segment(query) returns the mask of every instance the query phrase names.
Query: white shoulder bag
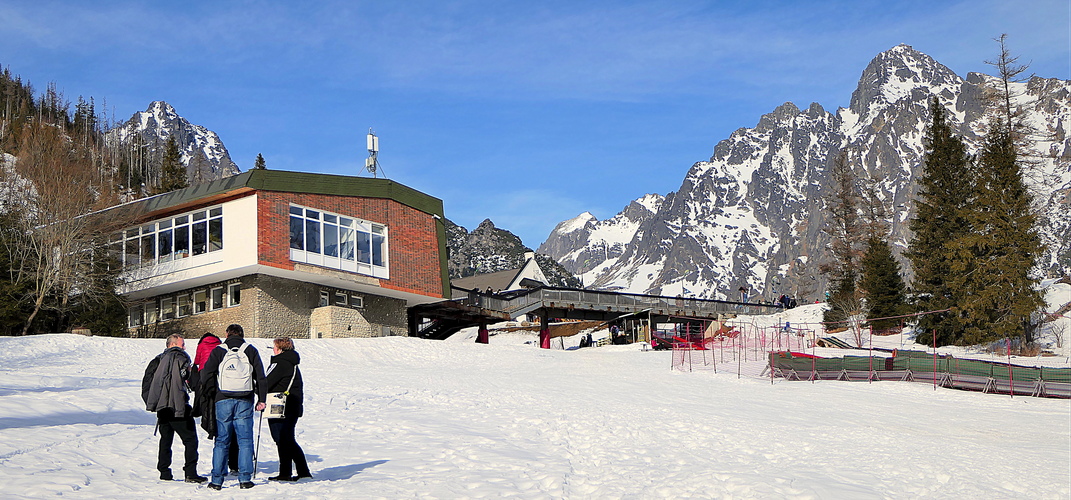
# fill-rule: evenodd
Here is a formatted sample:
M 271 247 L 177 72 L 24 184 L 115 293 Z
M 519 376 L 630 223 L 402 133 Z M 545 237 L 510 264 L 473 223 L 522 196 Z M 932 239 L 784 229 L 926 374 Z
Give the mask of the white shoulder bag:
M 270 419 L 280 419 L 285 417 L 287 397 L 296 375 L 298 369 L 297 365 L 294 365 L 294 371 L 290 382 L 286 391 L 267 393 L 266 398 L 266 407 L 265 416 Z

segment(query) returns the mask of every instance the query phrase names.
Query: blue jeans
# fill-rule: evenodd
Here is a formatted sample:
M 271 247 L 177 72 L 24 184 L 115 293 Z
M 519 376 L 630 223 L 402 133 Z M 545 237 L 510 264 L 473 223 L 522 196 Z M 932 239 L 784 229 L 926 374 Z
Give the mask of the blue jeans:
M 252 480 L 253 466 L 253 398 L 226 398 L 215 403 L 217 426 L 217 434 L 213 451 L 212 461 L 213 465 L 211 483 L 221 485 L 228 466 L 228 449 L 235 438 L 238 446 L 239 482 L 248 482 Z

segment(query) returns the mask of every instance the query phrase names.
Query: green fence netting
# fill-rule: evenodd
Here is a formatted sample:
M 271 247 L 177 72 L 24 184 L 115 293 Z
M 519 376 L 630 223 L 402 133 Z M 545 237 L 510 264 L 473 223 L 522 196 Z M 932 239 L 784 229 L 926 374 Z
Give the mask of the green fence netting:
M 783 370 L 828 372 L 833 371 L 909 371 L 917 373 L 946 373 L 952 375 L 960 375 L 991 378 L 997 380 L 1008 380 L 1028 382 L 1043 381 L 1061 383 L 1071 383 L 1071 368 L 1031 367 L 979 360 L 961 359 L 950 356 L 939 356 L 935 359 L 932 353 L 921 351 L 896 351 L 893 358 L 878 356 L 846 356 L 838 358 L 814 358 L 799 356 L 794 356 L 790 353 L 771 353 L 770 357 L 771 367 Z

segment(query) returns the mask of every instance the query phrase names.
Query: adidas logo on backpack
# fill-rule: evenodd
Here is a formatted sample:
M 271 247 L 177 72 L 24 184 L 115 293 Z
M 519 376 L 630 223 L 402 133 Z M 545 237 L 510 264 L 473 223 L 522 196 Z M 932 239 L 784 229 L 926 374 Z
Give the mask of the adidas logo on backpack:
M 228 348 L 225 343 L 219 347 L 226 349 L 223 359 L 220 363 L 217 379 L 219 391 L 225 395 L 234 396 L 242 396 L 247 395 L 253 391 L 253 369 L 246 351 L 251 346 L 247 342 L 238 347 Z

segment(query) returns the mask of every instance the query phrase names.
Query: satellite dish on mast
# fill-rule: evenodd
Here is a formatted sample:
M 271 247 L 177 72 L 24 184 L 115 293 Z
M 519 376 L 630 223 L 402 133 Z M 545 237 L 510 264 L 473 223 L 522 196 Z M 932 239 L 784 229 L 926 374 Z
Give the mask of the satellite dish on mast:
M 379 166 L 377 157 L 379 149 L 379 139 L 370 127 L 366 140 L 367 148 L 369 155 L 366 160 L 364 169 L 374 176 L 372 177 L 377 177 Z

